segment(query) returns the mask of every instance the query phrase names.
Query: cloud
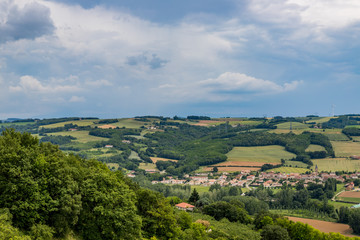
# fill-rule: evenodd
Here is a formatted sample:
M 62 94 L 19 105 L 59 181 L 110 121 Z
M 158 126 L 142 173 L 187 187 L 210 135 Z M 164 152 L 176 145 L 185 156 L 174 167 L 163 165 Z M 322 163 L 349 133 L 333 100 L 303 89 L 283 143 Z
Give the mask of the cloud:
M 157 94 L 166 98 L 172 97 L 170 98 L 176 102 L 201 101 L 220 102 L 229 100 L 234 101 L 248 101 L 255 97 L 260 97 L 279 94 L 295 90 L 303 81 L 294 81 L 280 85 L 272 81 L 255 78 L 242 73 L 226 72 L 216 78 L 212 78 L 194 83 L 182 85 L 166 84 L 161 85 L 153 90 L 157 92 Z
M 100 79 L 102 80 L 88 81 L 86 83 L 86 84 L 94 87 L 108 86 L 112 86 L 113 84 L 109 81 L 104 79 Z
M 206 88 L 210 92 L 224 94 L 237 94 L 241 93 L 260 94 L 275 94 L 279 93 L 293 90 L 297 87 L 299 83 L 298 81 L 294 81 L 290 83 L 286 83 L 283 85 L 279 85 L 275 83 L 268 80 L 264 80 L 255 78 L 241 73 L 226 72 L 222 74 L 216 79 L 210 79 L 199 82 L 199 86 Z
M 25 75 L 27 76 L 24 76 L 20 77 L 20 81 L 18 85 L 16 86 L 10 86 L 9 89 L 12 92 L 16 92 L 35 93 L 41 93 L 46 94 L 51 93 L 72 92 L 81 90 L 76 86 L 66 85 L 44 85 L 37 79 L 31 76 Z
M 131 66 L 144 65 L 148 66 L 152 69 L 155 69 L 160 68 L 165 66 L 165 64 L 169 61 L 159 58 L 156 54 L 152 54 L 150 58 L 145 53 L 140 55 L 127 57 L 127 61 L 126 63 Z
M 70 102 L 75 103 L 84 102 L 87 100 L 83 97 L 76 96 L 72 96 L 69 101 Z
M 0 42 L 12 41 L 22 39 L 33 39 L 47 34 L 51 34 L 54 30 L 54 26 L 52 21 L 50 17 L 50 10 L 45 6 L 35 2 L 29 3 L 22 8 L 7 1 L 1 4 L 0 11 Z

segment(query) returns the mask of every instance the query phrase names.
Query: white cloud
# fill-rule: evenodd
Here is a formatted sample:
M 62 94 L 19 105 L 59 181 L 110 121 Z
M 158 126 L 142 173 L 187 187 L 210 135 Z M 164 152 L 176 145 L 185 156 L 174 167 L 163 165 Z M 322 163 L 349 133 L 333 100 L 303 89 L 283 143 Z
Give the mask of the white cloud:
M 75 103 L 80 102 L 84 102 L 87 100 L 83 97 L 75 96 L 72 96 L 69 101 L 70 102 Z
M 44 85 L 37 79 L 31 76 L 27 75 L 20 77 L 20 81 L 18 85 L 16 86 L 10 86 L 9 89 L 12 93 L 13 92 L 38 93 L 47 94 L 67 92 L 73 92 L 78 91 L 81 89 L 80 88 L 76 86 L 66 85 Z
M 183 85 L 165 84 L 152 89 L 157 95 L 162 96 L 170 101 L 180 102 L 183 101 L 204 101 L 219 102 L 228 100 L 241 101 L 246 101 L 250 100 L 254 97 L 279 94 L 295 90 L 303 81 L 293 81 L 280 85 L 272 81 L 255 78 L 241 73 L 226 72 L 217 77 L 190 84 Z
M 108 86 L 112 86 L 113 84 L 109 81 L 104 79 L 100 79 L 102 80 L 88 81 L 86 83 L 86 84 L 94 87 Z

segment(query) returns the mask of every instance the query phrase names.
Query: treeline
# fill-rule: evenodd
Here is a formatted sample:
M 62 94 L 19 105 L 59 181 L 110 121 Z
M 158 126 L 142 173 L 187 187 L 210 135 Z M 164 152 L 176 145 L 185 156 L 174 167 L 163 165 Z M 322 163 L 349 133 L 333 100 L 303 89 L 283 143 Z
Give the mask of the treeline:
M 49 142 L 56 145 L 62 145 L 71 143 L 71 140 L 76 140 L 76 138 L 72 136 L 60 136 L 62 135 L 57 136 L 51 135 L 53 136 L 45 136 L 41 138 L 40 142 Z
M 330 119 L 328 122 L 322 123 L 322 128 L 344 128 L 349 125 L 358 125 L 357 118 L 352 117 L 345 115 L 343 116 L 338 116 L 340 117 Z

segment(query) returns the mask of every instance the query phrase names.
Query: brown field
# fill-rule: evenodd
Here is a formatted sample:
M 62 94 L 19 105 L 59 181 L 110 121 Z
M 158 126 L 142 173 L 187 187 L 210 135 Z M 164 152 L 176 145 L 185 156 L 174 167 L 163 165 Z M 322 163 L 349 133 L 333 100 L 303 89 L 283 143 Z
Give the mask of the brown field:
M 245 170 L 256 171 L 260 170 L 260 167 L 223 167 L 219 166 L 218 169 L 219 172 L 235 172 Z M 202 169 L 202 171 L 209 172 L 213 171 L 213 167 L 206 167 Z
M 360 198 L 360 192 L 354 191 L 346 191 L 342 193 L 338 196 L 340 197 L 355 198 Z
M 220 163 L 219 163 L 212 166 L 230 167 L 228 166 L 243 167 L 260 167 L 264 165 L 264 163 L 262 162 L 249 162 L 243 161 L 245 162 L 233 161 L 228 161 Z M 279 164 L 277 163 L 268 163 L 274 165 Z
M 113 125 L 100 125 L 102 126 L 98 126 L 98 128 L 105 129 L 114 129 L 117 127 Z
M 168 161 L 177 162 L 178 160 L 164 158 L 154 157 L 150 157 L 150 158 L 154 164 L 158 161 Z
M 339 233 L 345 236 L 354 237 L 356 237 L 356 235 L 352 235 L 352 229 L 348 226 L 350 225 L 337 223 L 323 221 L 311 219 L 292 217 L 286 217 L 289 219 L 295 222 L 300 222 L 308 224 L 316 229 L 326 233 L 333 232 Z

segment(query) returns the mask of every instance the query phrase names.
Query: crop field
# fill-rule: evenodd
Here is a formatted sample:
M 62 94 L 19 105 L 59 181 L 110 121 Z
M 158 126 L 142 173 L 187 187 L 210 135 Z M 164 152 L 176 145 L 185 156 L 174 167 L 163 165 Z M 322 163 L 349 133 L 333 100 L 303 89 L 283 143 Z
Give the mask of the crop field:
M 50 133 L 47 135 L 51 135 L 58 136 L 56 135 L 66 136 L 72 136 L 76 138 L 76 140 L 72 140 L 82 143 L 84 143 L 96 141 L 106 141 L 109 139 L 100 137 L 89 135 L 89 131 L 68 131 L 64 132 L 60 132 Z
M 252 126 L 260 124 L 260 122 L 258 121 L 244 120 L 233 118 L 228 118 L 230 119 L 225 119 L 207 120 L 201 120 L 197 122 L 190 123 L 191 125 L 204 126 L 216 126 L 222 124 L 226 124 L 224 123 L 229 122 L 229 125 L 239 125 L 237 124 L 244 125 L 248 125 Z
M 308 224 L 316 229 L 326 233 L 333 232 L 339 233 L 343 235 L 351 237 L 355 237 L 355 235 L 352 235 L 352 230 L 349 225 L 345 224 L 336 223 L 332 222 L 328 222 L 319 220 L 310 219 L 293 217 L 287 217 L 291 220 L 295 222 L 300 222 Z
M 289 159 L 295 157 L 295 155 L 291 153 L 286 151 L 284 147 L 275 145 L 270 146 L 266 146 L 248 147 L 234 147 L 230 152 L 226 154 L 228 158 L 228 161 L 235 162 L 244 162 L 263 163 L 271 163 L 276 164 L 281 163 L 281 159 Z
M 360 192 L 358 191 L 346 191 L 342 193 L 338 196 L 340 197 L 355 198 L 359 198 L 360 201 Z
M 137 152 L 133 151 L 131 151 L 131 153 L 129 157 L 129 159 L 136 159 L 141 160 L 141 159 L 138 154 Z
M 287 167 L 278 167 L 280 168 L 276 168 L 267 170 L 267 172 L 274 171 L 272 172 L 288 173 L 304 173 L 308 171 L 309 171 L 309 169 L 303 168 Z
M 220 166 L 225 167 L 260 167 L 265 163 L 259 162 L 254 162 L 236 161 L 228 161 L 220 163 L 213 165 L 218 167 Z
M 165 158 L 154 157 L 150 157 L 150 158 L 154 164 L 158 161 L 168 161 L 177 162 L 178 160 L 171 159 Z
M 306 122 L 310 122 L 321 123 L 328 122 L 330 119 L 335 118 L 337 117 L 322 117 L 320 118 L 309 120 Z
M 157 169 L 155 164 L 151 163 L 140 163 L 139 169 L 148 170 L 155 169 L 155 170 Z
M 358 141 L 360 141 L 360 136 L 352 136 L 353 140 Z
M 140 128 L 140 127 L 145 125 L 146 124 L 151 125 L 151 122 L 144 122 L 135 120 L 132 118 L 128 118 L 124 119 L 119 119 L 119 122 L 114 123 L 110 124 L 116 127 L 123 128 L 121 127 L 130 128 Z
M 310 126 L 302 123 L 296 122 L 292 122 L 291 125 L 293 130 L 296 129 L 305 129 L 309 127 Z M 277 124 L 277 129 L 290 129 L 290 122 L 284 122 L 286 123 Z
M 335 156 L 338 157 L 348 157 L 354 155 L 360 155 L 360 142 L 354 142 L 348 141 L 344 142 L 332 141 L 331 142 L 335 152 Z
M 80 126 L 95 126 L 95 124 L 100 120 L 94 119 L 89 119 L 91 120 L 86 120 L 70 121 L 62 122 L 53 124 L 45 125 L 41 126 L 41 128 L 52 128 L 63 127 L 67 124 L 72 124 Z
M 302 162 L 298 161 L 292 161 L 288 160 L 286 161 L 285 162 L 284 167 L 303 168 L 307 168 L 308 165 Z
M 260 167 L 216 167 L 218 168 L 218 172 L 236 172 L 244 170 L 256 171 L 260 170 Z M 200 169 L 200 172 L 209 172 L 213 171 L 213 167 L 204 167 Z
M 324 135 L 328 137 L 330 141 L 347 141 L 350 139 L 347 136 L 340 132 L 338 133 L 325 133 L 327 132 L 323 133 Z
M 306 150 L 307 152 L 312 151 L 326 151 L 324 147 L 319 145 L 311 144 L 310 144 L 308 148 Z
M 356 169 L 360 169 L 360 160 L 353 160 L 345 158 L 326 158 L 324 159 L 316 159 L 312 160 L 313 163 L 312 170 L 315 170 L 315 167 L 317 164 L 319 172 L 320 171 L 353 171 Z

